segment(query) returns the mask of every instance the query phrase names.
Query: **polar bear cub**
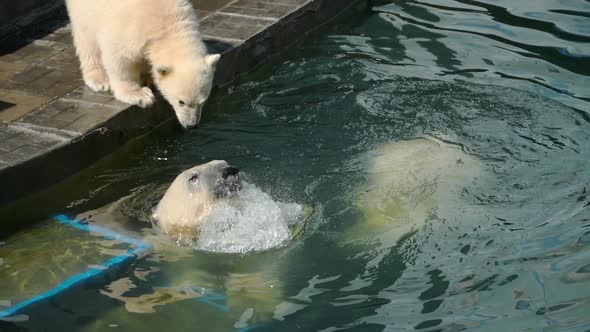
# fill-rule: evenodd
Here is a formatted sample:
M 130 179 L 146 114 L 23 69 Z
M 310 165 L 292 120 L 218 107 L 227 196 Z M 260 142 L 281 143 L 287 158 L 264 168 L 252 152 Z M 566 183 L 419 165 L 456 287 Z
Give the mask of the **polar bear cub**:
M 208 163 L 188 169 L 179 174 L 170 186 L 158 204 L 152 217 L 163 232 L 180 241 L 189 240 L 195 236 L 211 211 L 212 207 L 216 200 L 226 199 L 231 197 L 243 187 L 238 169 L 221 160 L 215 160 Z
M 66 0 L 76 52 L 79 58 L 84 82 L 95 91 L 111 91 L 118 100 L 143 107 L 151 105 L 155 98 L 151 89 L 140 85 L 140 72 L 146 61 L 151 67 L 151 74 L 155 84 L 165 98 L 173 107 L 180 123 L 186 128 L 199 124 L 202 108 L 210 93 L 216 65 L 220 57 L 220 54 L 208 54 L 198 29 L 198 21 L 190 0 Z

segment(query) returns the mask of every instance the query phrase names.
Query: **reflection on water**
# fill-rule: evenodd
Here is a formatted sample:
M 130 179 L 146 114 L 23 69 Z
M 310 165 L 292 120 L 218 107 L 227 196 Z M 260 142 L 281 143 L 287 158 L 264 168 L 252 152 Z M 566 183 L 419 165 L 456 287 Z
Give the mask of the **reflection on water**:
M 275 202 L 296 202 L 314 209 L 301 234 L 283 247 L 261 253 L 240 255 L 200 252 L 173 246 L 161 238 L 153 253 L 107 283 L 66 297 L 28 312 L 30 319 L 18 325 L 33 328 L 59 327 L 63 330 L 188 330 L 227 331 L 246 328 L 274 331 L 400 330 L 453 331 L 472 329 L 489 331 L 514 330 L 587 331 L 590 327 L 590 174 L 588 168 L 590 148 L 589 27 L 590 6 L 588 2 L 551 0 L 528 2 L 453 0 L 437 1 L 419 0 L 380 4 L 367 14 L 340 21 L 309 40 L 285 61 L 260 68 L 243 82 L 212 96 L 200 128 L 170 137 L 157 133 L 145 139 L 150 143 L 118 157 L 124 161 L 94 169 L 93 191 L 69 206 L 77 211 L 94 209 L 108 198 L 128 197 L 121 202 L 92 212 L 91 220 L 151 238 L 148 215 L 172 179 L 183 169 L 214 159 L 225 159 L 248 173 L 251 181 Z M 386 166 L 387 177 L 376 176 L 375 165 Z M 418 143 L 425 138 L 438 143 L 434 146 Z M 76 305 L 82 299 L 93 307 Z M 60 320 L 45 319 L 49 313 Z

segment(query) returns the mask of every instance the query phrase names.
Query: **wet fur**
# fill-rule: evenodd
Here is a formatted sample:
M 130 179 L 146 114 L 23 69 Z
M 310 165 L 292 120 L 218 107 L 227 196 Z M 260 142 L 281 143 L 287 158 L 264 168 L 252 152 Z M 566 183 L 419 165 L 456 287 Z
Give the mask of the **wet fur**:
M 208 55 L 198 29 L 198 21 L 192 4 L 187 0 L 103 0 L 99 1 L 79 0 L 66 0 L 76 52 L 79 58 L 84 82 L 95 91 L 111 91 L 119 101 L 144 107 L 153 104 L 155 98 L 151 89 L 141 84 L 141 77 L 142 68 L 150 67 L 151 75 L 157 87 L 174 108 L 180 123 L 184 126 L 193 126 L 199 122 L 201 109 L 210 92 L 216 64 L 220 55 Z M 180 100 L 191 107 L 178 105 Z

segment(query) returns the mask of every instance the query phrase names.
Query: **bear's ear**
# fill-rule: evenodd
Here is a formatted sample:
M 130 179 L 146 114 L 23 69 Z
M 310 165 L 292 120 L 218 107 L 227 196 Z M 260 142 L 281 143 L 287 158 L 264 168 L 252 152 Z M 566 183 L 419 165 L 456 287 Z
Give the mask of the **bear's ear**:
M 158 74 L 162 77 L 164 77 L 168 75 L 172 72 L 172 68 L 169 66 L 161 66 L 156 69 L 156 70 Z
M 220 58 L 220 54 L 210 54 L 205 57 L 205 63 L 210 66 L 213 67 L 217 64 Z

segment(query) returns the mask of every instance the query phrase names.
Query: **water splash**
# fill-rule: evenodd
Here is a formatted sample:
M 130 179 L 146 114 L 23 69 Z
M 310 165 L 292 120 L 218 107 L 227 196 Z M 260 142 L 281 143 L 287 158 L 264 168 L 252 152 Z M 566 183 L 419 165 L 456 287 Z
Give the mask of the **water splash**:
M 276 202 L 267 194 L 254 185 L 244 182 L 244 187 L 236 199 L 216 203 L 202 229 L 199 238 L 193 247 L 199 250 L 227 253 L 242 253 L 256 251 L 262 251 L 285 245 L 292 238 L 292 228 L 301 221 L 302 206 L 295 203 L 288 203 Z

